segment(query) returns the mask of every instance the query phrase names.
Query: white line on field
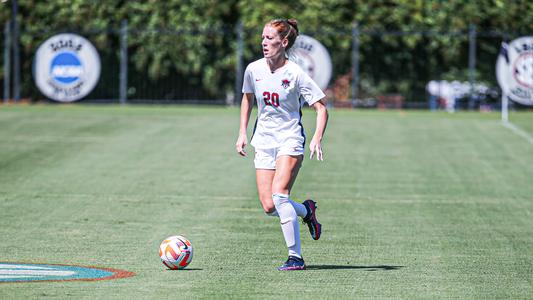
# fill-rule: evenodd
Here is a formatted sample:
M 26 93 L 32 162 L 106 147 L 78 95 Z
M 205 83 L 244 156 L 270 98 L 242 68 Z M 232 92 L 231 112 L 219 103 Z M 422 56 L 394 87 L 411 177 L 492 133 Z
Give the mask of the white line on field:
M 503 125 L 507 128 L 514 132 L 516 134 L 522 137 L 528 141 L 529 143 L 533 145 L 533 137 L 523 130 L 513 124 L 509 122 L 502 122 Z
M 94 194 L 72 193 L 58 194 L 60 193 L 41 193 L 37 194 L 33 193 L 28 193 L 26 194 L 31 196 L 50 197 L 77 198 L 97 197 L 102 198 L 106 197 L 112 199 L 125 199 L 142 200 L 148 197 L 155 198 L 171 199 L 190 198 L 200 199 L 229 200 L 240 200 L 255 199 L 255 197 L 251 196 L 218 195 L 199 195 L 187 194 L 171 195 L 167 194 L 157 195 L 140 195 L 118 194 Z M 13 195 L 27 195 L 24 193 L 19 193 L 17 194 L 10 194 Z M 0 192 L 0 195 L 9 194 L 7 193 Z

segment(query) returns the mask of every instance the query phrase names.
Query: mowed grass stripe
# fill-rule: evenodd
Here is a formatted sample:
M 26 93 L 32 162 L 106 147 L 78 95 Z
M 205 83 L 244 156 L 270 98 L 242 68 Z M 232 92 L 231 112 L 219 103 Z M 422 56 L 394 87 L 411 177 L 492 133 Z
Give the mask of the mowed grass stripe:
M 238 110 L 221 108 L 80 106 L 0 107 L 0 198 L 0 260 L 95 265 L 126 269 L 138 273 L 136 277 L 117 281 L 86 283 L 39 283 L 26 290 L 13 285 L 0 285 L 0 292 L 9 297 L 61 297 L 122 298 L 129 297 L 158 298 L 180 296 L 198 298 L 294 298 L 313 294 L 325 298 L 390 297 L 397 298 L 526 298 L 533 293 L 531 278 L 533 265 L 532 176 L 533 154 L 530 146 L 501 126 L 497 114 L 449 114 L 424 112 L 332 111 L 325 144 L 325 163 L 306 160 L 293 192 L 300 199 L 310 196 L 319 199 L 319 218 L 324 225 L 324 236 L 319 242 L 312 241 L 302 225 L 303 250 L 310 271 L 297 273 L 280 273 L 274 270 L 285 258 L 286 253 L 278 222 L 262 214 L 256 195 L 252 158 L 242 159 L 233 152 L 238 124 Z M 188 272 L 165 271 L 157 256 L 157 246 L 165 236 L 182 233 L 193 241 L 197 251 Z M 314 112 L 305 110 L 304 119 L 310 139 L 314 126 Z M 527 114 L 521 119 L 528 129 L 529 119 Z

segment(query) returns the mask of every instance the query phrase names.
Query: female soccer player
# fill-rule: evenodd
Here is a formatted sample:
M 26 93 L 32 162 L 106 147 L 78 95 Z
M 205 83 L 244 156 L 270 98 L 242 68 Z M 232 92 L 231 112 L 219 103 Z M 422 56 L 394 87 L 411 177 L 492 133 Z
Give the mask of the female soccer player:
M 316 155 L 317 160 L 323 161 L 323 154 L 321 143 L 327 123 L 328 115 L 324 100 L 325 95 L 313 80 L 296 64 L 289 60 L 287 51 L 292 47 L 298 34 L 297 21 L 293 19 L 275 19 L 265 25 L 262 34 L 262 48 L 264 57 L 249 64 L 245 71 L 242 91 L 243 95 L 241 106 L 239 135 L 236 145 L 236 150 L 241 156 L 246 156 L 247 128 L 253 104 L 254 95 L 258 103 L 258 115 L 254 128 L 251 144 L 255 149 L 255 157 L 256 179 L 259 197 L 265 213 L 272 216 L 279 216 L 281 227 L 289 253 L 288 260 L 277 270 L 302 270 L 306 268 L 302 256 L 297 215 L 308 225 L 312 238 L 318 241 L 321 233 L 321 225 L 316 218 L 316 203 L 309 199 L 300 204 L 290 199 L 290 192 L 302 164 L 306 137 L 301 120 L 302 115 L 301 110 L 304 101 L 314 108 L 317 114 L 315 133 L 310 143 L 310 158 Z

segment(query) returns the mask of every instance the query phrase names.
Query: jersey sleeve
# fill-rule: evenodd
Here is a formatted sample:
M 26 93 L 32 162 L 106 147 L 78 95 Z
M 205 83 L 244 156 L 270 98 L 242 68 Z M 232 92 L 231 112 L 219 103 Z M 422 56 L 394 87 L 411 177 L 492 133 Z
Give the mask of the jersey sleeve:
M 326 96 L 323 92 L 314 81 L 308 74 L 302 71 L 299 77 L 299 91 L 300 95 L 310 106 L 316 102 L 324 98 Z
M 242 93 L 254 93 L 254 91 L 252 73 L 250 69 L 250 65 L 248 65 L 245 71 L 243 80 Z

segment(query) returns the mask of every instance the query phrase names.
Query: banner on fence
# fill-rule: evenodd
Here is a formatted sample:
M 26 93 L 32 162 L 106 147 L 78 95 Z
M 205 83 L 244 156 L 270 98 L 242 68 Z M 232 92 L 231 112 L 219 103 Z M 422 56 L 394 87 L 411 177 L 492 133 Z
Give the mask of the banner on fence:
M 53 36 L 46 40 L 38 49 L 35 56 L 34 71 L 34 79 L 37 86 L 42 93 L 50 99 L 62 102 L 71 102 L 81 99 L 91 92 L 98 82 L 100 75 L 101 65 L 99 55 L 96 49 L 87 39 L 75 34 L 66 33 Z
M 533 35 L 516 39 L 509 43 L 502 43 L 501 51 L 496 64 L 496 73 L 498 82 L 504 95 L 515 101 L 525 105 L 533 105 Z
M 319 41 L 309 36 L 303 35 L 299 35 L 296 41 L 291 54 L 290 59 L 299 65 L 317 84 L 321 89 L 325 90 L 328 86 L 332 72 L 332 62 L 328 51 Z

